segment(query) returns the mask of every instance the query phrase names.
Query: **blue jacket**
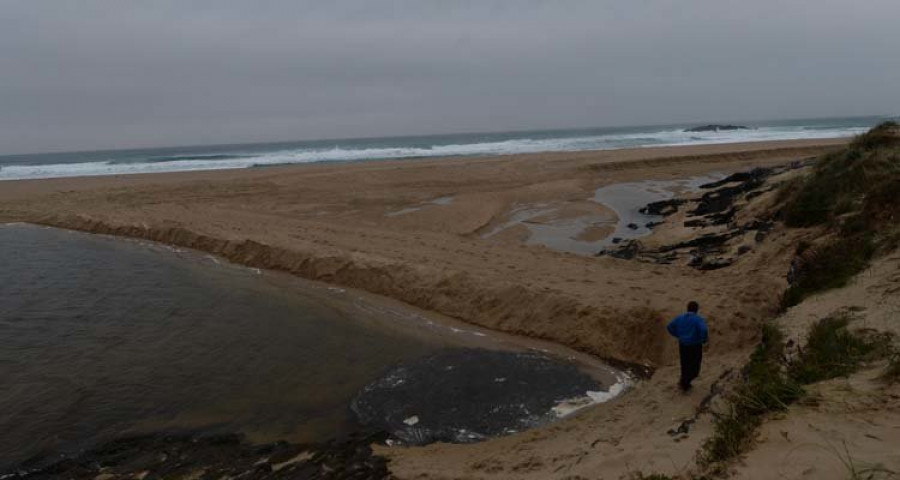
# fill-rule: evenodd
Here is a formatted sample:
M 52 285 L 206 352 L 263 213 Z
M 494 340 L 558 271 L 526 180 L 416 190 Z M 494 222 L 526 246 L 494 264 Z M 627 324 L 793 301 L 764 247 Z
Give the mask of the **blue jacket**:
M 708 330 L 704 318 L 695 313 L 687 312 L 678 316 L 667 325 L 667 332 L 678 339 L 681 345 L 689 346 L 700 345 L 706 343 L 708 339 Z

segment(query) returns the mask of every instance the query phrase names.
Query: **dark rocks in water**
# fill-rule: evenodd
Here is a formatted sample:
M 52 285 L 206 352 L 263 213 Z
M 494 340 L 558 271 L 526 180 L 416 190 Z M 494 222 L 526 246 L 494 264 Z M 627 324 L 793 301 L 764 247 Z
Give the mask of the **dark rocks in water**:
M 745 182 L 770 176 L 776 171 L 771 168 L 758 167 L 748 171 L 737 172 L 720 180 L 700 185 L 699 189 L 715 189 L 726 185 L 730 183 Z
M 384 441 L 388 436 L 383 433 L 368 433 L 315 445 L 302 445 L 280 442 L 264 445 L 250 445 L 242 435 L 193 436 L 186 434 L 164 434 L 133 437 L 113 441 L 72 458 L 59 461 L 45 467 L 32 469 L 23 466 L 18 473 L 0 474 L 0 478 L 28 480 L 60 479 L 83 480 L 102 478 L 143 478 L 151 479 L 190 478 L 206 479 L 237 478 L 254 480 L 269 479 L 389 479 L 386 459 L 372 454 L 370 444 Z
M 688 265 L 701 270 L 713 270 L 727 267 L 733 263 L 734 258 L 728 258 L 726 244 L 733 239 L 754 231 L 756 243 L 761 242 L 773 227 L 773 221 L 755 219 L 743 225 L 737 225 L 738 200 L 753 198 L 776 187 L 765 184 L 768 178 L 792 169 L 808 166 L 809 160 L 781 167 L 759 168 L 733 174 L 721 180 L 705 184 L 699 187 L 708 191 L 696 199 L 683 199 L 677 198 L 650 203 L 639 211 L 645 215 L 669 216 L 677 212 L 682 205 L 693 204 L 693 209 L 687 213 L 694 218 L 687 218 L 683 223 L 686 228 L 726 227 L 725 231 L 705 234 L 683 242 L 663 246 L 654 250 L 645 250 L 642 245 L 620 244 L 620 239 L 614 239 L 617 248 L 607 249 L 599 254 L 625 259 L 635 259 L 660 263 L 673 263 L 690 255 Z M 751 246 L 738 248 L 737 255 L 749 253 Z
M 697 228 L 702 227 L 722 225 L 728 225 L 732 223 L 736 214 L 736 209 L 732 206 L 729 210 L 719 213 L 710 214 L 703 217 L 689 220 L 684 222 L 685 227 Z
M 762 186 L 764 182 L 764 178 L 755 178 L 731 187 L 724 187 L 704 194 L 699 200 L 697 207 L 689 213 L 695 216 L 699 216 L 722 212 L 731 208 L 739 196 L 746 193 L 757 189 Z
M 684 132 L 694 133 L 705 132 L 732 131 L 739 130 L 749 130 L 749 127 L 739 125 L 721 124 L 709 124 L 707 125 L 700 126 L 689 128 L 684 130 Z
M 633 223 L 629 223 L 626 227 L 632 230 L 636 230 L 640 227 L 637 224 Z
M 671 215 L 677 212 L 678 208 L 687 201 L 684 199 L 674 198 L 676 199 L 663 200 L 649 203 L 644 207 L 638 210 L 639 212 L 646 215 L 665 216 Z
M 552 410 L 560 401 L 585 396 L 587 391 L 597 390 L 601 387 L 588 375 L 578 370 L 573 364 L 559 362 L 541 354 L 526 352 L 508 352 L 460 348 L 446 351 L 394 368 L 383 377 L 367 386 L 354 400 L 351 407 L 363 425 L 390 432 L 392 437 L 406 444 L 420 445 L 437 441 L 459 443 L 473 442 L 534 427 L 555 418 Z
M 764 185 L 766 178 L 782 170 L 772 168 L 756 168 L 749 171 L 735 173 L 721 180 L 701 185 L 702 189 L 712 190 L 702 195 L 696 202 L 696 207 L 688 215 L 705 217 L 701 219 L 693 219 L 685 222 L 686 227 L 701 227 L 715 225 L 726 225 L 732 223 L 736 213 L 735 202 L 742 196 L 748 199 L 752 198 L 762 193 L 759 189 Z
M 611 243 L 616 244 L 618 244 L 622 242 L 624 240 L 620 237 L 614 237 L 611 239 Z
M 729 231 L 719 234 L 706 234 L 686 241 L 664 246 L 659 249 L 660 252 L 666 252 L 679 249 L 688 248 L 693 248 L 708 249 L 712 247 L 719 247 L 742 232 L 738 231 Z
M 732 206 L 731 208 L 724 212 L 717 213 L 706 216 L 709 225 L 727 225 L 733 222 L 736 214 L 736 208 Z
M 677 256 L 676 252 L 690 249 L 689 266 L 702 270 L 713 270 L 730 266 L 735 258 L 720 257 L 727 251 L 725 244 L 734 238 L 740 237 L 749 232 L 756 232 L 755 236 L 758 242 L 773 228 L 774 224 L 771 220 L 754 219 L 746 224 L 738 227 L 732 227 L 727 231 L 716 234 L 706 234 L 687 241 L 661 247 L 656 253 L 666 253 Z M 701 226 L 707 226 L 708 216 L 704 219 L 692 220 L 684 223 Z M 737 255 L 744 255 L 753 249 L 750 245 L 741 245 L 737 251 Z M 709 260 L 710 255 L 719 255 L 719 257 Z

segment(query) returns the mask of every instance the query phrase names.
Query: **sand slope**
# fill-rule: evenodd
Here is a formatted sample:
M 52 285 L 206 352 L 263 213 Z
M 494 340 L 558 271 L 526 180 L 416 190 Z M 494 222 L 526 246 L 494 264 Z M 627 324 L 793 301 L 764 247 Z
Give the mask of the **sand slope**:
M 789 412 L 771 419 L 763 425 L 758 445 L 746 457 L 737 470 L 736 478 L 757 479 L 800 478 L 833 479 L 850 479 L 850 464 L 859 471 L 873 468 L 874 478 L 890 478 L 878 475 L 879 468 L 886 468 L 900 476 L 900 384 L 886 385 L 877 379 L 884 367 L 883 361 L 848 377 L 826 381 L 810 386 L 810 399 L 790 408 Z M 790 338 L 801 344 L 810 325 L 817 320 L 838 312 L 848 312 L 855 317 L 850 327 L 900 334 L 900 254 L 895 253 L 874 263 L 871 268 L 857 276 L 847 287 L 817 295 L 792 308 L 778 320 Z

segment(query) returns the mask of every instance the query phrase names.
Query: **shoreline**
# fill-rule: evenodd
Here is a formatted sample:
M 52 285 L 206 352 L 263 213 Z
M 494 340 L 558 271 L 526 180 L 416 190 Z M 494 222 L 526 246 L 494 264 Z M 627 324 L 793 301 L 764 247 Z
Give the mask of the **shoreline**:
M 679 159 L 686 161 L 697 160 L 702 157 L 741 152 L 746 160 L 758 155 L 761 159 L 777 150 L 788 156 L 792 150 L 799 155 L 805 150 L 815 150 L 843 145 L 850 141 L 851 137 L 836 137 L 834 138 L 786 140 L 774 140 L 693 145 L 649 146 L 596 150 L 554 151 L 491 155 L 462 155 L 377 159 L 358 159 L 289 164 L 280 164 L 240 168 L 151 172 L 23 179 L 2 179 L 0 185 L 8 187 L 18 184 L 67 183 L 74 180 L 86 183 L 85 188 L 101 186 L 107 180 L 116 179 L 120 182 L 140 184 L 152 179 L 164 181 L 201 180 L 213 180 L 220 176 L 232 176 L 242 173 L 253 175 L 260 173 L 285 173 L 295 169 L 334 169 L 371 167 L 377 169 L 421 165 L 432 163 L 446 165 L 511 160 L 528 162 L 533 161 L 584 161 L 599 160 L 603 163 L 612 163 L 611 168 L 621 167 L 620 163 L 651 159 L 658 162 Z M 0 191 L 0 202 L 4 198 Z
M 520 303 L 534 304 L 533 295 L 537 294 L 545 314 L 579 319 L 613 311 L 600 305 L 582 305 L 579 297 L 556 286 L 535 284 L 536 290 L 505 279 L 479 278 L 449 256 L 444 263 L 409 261 L 403 250 L 384 256 L 385 250 L 332 239 L 334 233 L 406 244 L 410 239 L 445 252 L 441 244 L 461 242 L 469 268 L 472 256 L 487 260 L 496 255 L 509 257 L 500 268 L 521 272 L 515 265 L 527 257 L 543 259 L 545 269 L 556 270 L 556 263 L 580 263 L 557 253 L 532 248 L 525 253 L 507 243 L 496 245 L 471 236 L 515 202 L 554 199 L 570 202 L 589 193 L 595 186 L 636 179 L 676 177 L 700 172 L 727 171 L 749 165 L 781 162 L 802 155 L 810 156 L 846 143 L 843 139 L 823 141 L 795 141 L 686 147 L 664 147 L 609 151 L 456 158 L 419 161 L 360 162 L 336 165 L 303 165 L 239 171 L 212 171 L 4 182 L 0 198 L 0 221 L 18 221 L 155 241 L 211 253 L 250 267 L 278 270 L 306 278 L 367 291 L 486 328 L 560 343 L 603 359 L 651 367 L 662 358 L 611 346 L 611 339 L 582 341 L 544 328 L 529 328 L 530 321 L 508 321 L 509 315 L 533 317 L 534 310 L 518 308 Z M 276 209 L 286 209 L 291 230 L 312 228 L 317 235 L 294 234 L 276 223 L 270 210 L 246 207 L 241 198 L 266 200 L 268 190 L 280 191 L 310 185 L 315 182 L 324 195 L 309 200 L 319 203 L 323 210 L 303 209 L 301 221 L 291 222 L 293 205 L 307 198 L 269 198 Z M 405 180 L 437 183 L 438 189 L 425 184 L 426 199 L 453 194 L 457 201 L 439 210 L 454 210 L 449 216 L 421 224 L 422 215 L 415 214 L 389 218 L 385 209 L 408 207 L 411 193 L 422 195 L 422 188 Z M 652 307 L 633 305 L 617 312 L 651 321 L 657 314 Z M 371 184 L 379 189 L 372 206 L 343 187 L 355 184 L 364 197 Z M 507 176 L 512 171 L 525 178 L 516 183 L 480 176 L 481 172 Z M 192 202 L 207 199 L 217 214 L 213 225 L 203 219 L 210 213 Z M 322 205 L 322 196 L 341 196 L 347 200 Z M 471 211 L 486 201 L 494 204 L 489 211 Z M 634 272 L 639 277 L 662 274 L 652 269 Z M 468 181 L 476 178 L 481 185 L 469 194 Z M 488 311 L 502 297 L 501 311 Z M 271 237 L 276 231 L 283 234 L 275 242 Z M 131 210 L 126 218 L 118 213 Z
M 679 128 L 660 130 L 650 127 L 629 127 L 581 131 L 588 136 L 571 136 L 572 130 L 536 131 L 534 139 L 526 132 L 501 132 L 495 133 L 336 140 L 321 140 L 304 142 L 168 147 L 137 149 L 37 153 L 22 155 L 9 155 L 10 163 L 2 162 L 8 156 L 0 156 L 0 181 L 125 175 L 249 169 L 317 164 L 333 165 L 350 163 L 484 157 L 591 153 L 652 148 L 686 148 L 722 145 L 808 141 L 828 141 L 832 138 L 848 138 L 863 131 L 863 127 L 846 125 L 839 128 L 833 124 L 812 122 L 800 131 L 779 130 L 778 122 L 770 126 L 760 126 L 760 135 L 727 133 L 708 135 Z M 743 128 L 744 133 L 755 132 L 757 128 Z M 434 140 L 429 144 L 419 143 L 425 139 Z M 447 139 L 455 137 L 457 141 L 446 143 Z M 556 132 L 562 136 L 546 135 Z
M 621 394 L 630 381 L 627 374 L 615 370 L 598 360 L 560 345 L 489 331 L 364 292 L 338 288 L 275 271 L 264 271 L 220 260 L 200 251 L 184 250 L 165 244 L 116 236 L 98 235 L 109 242 L 125 242 L 126 247 L 144 250 L 168 257 L 170 261 L 187 263 L 191 267 L 246 270 L 248 275 L 286 293 L 293 291 L 327 306 L 343 316 L 356 318 L 364 326 L 445 345 L 438 351 L 458 362 L 478 364 L 478 358 L 506 358 L 507 367 L 487 371 L 483 375 L 516 373 L 524 378 L 540 373 L 526 366 L 516 367 L 516 358 L 541 358 L 544 364 L 576 369 L 587 378 L 592 378 L 601 390 L 596 392 L 584 391 L 580 396 L 571 398 L 576 403 L 560 402 L 540 416 L 543 422 L 551 423 L 570 416 L 582 408 L 602 402 Z M 169 426 L 157 430 L 146 425 L 141 426 L 122 437 L 104 441 L 77 453 L 72 452 L 59 460 L 46 463 L 40 458 L 33 458 L 14 467 L 23 471 L 44 472 L 54 464 L 90 463 L 92 457 L 99 456 L 107 449 L 127 449 L 135 457 L 142 455 L 142 450 L 159 448 L 157 440 L 182 444 L 188 452 L 197 453 L 204 449 L 216 449 L 217 441 L 205 445 L 206 439 L 217 437 L 234 438 L 226 443 L 249 456 L 261 448 L 299 448 L 339 452 L 357 450 L 368 445 L 352 441 L 356 436 L 393 438 L 392 430 L 383 431 L 354 419 L 354 430 L 311 443 L 304 439 L 272 437 L 259 438 L 259 432 L 208 430 L 201 426 Z M 57 230 L 51 227 L 19 223 L 2 223 L 0 228 L 41 228 Z M 399 364 L 405 369 L 418 369 L 421 359 Z M 226 462 L 216 468 L 243 468 L 239 462 Z M 371 460 L 371 450 L 364 458 L 349 459 L 350 463 Z M 475 418 L 471 414 L 457 417 L 457 421 L 471 421 Z M 72 230 L 76 235 L 91 236 L 97 235 Z M 410 381 L 410 388 L 421 388 L 416 381 Z M 196 441 L 201 443 L 202 448 L 189 446 Z M 419 405 L 419 409 L 428 409 L 428 405 Z M 380 381 L 379 376 L 369 382 Z M 465 380 L 457 377 L 456 383 Z M 460 390 L 451 386 L 450 391 Z M 347 403 L 347 411 L 353 410 Z

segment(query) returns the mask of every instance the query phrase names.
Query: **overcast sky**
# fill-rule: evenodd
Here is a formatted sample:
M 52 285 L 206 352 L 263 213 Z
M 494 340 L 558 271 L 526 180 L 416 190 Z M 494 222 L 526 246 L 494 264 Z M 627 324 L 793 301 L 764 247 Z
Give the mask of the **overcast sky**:
M 724 0 L 454 1 L 444 0 L 274 1 L 0 0 L 0 153 L 369 136 L 810 117 L 900 113 L 900 0 Z

